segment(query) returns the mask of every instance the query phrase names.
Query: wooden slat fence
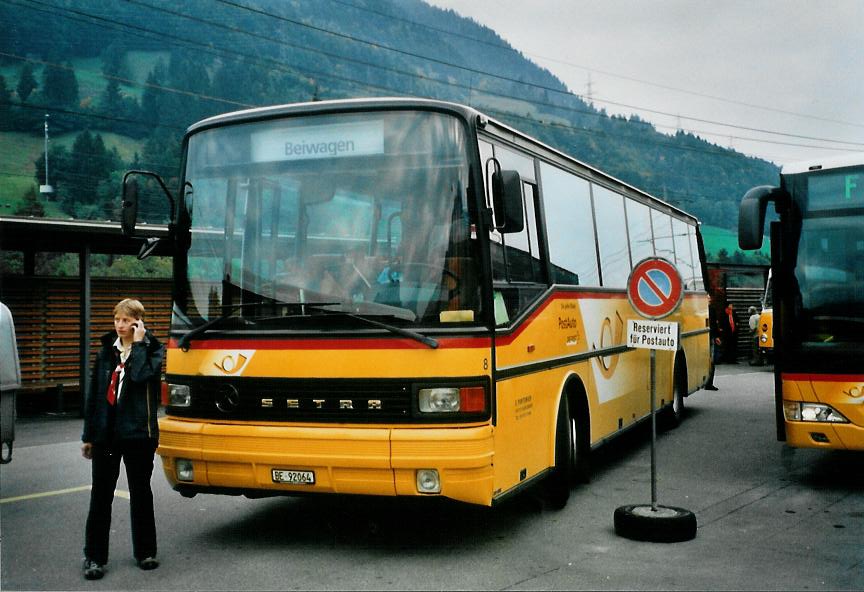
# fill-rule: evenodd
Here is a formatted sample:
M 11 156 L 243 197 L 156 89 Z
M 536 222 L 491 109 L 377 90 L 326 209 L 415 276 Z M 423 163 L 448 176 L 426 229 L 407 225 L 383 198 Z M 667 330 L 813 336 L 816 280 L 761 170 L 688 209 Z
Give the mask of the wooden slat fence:
M 14 320 L 22 373 L 22 391 L 48 390 L 59 387 L 77 391 L 79 385 L 80 281 L 76 278 L 52 277 L 30 277 L 5 275 L 0 282 L 0 299 L 9 307 Z M 145 324 L 163 343 L 167 343 L 171 306 L 170 279 L 91 278 L 91 336 L 89 369 L 100 347 L 100 337 L 113 329 L 113 307 L 120 300 L 127 297 L 138 298 L 146 308 Z

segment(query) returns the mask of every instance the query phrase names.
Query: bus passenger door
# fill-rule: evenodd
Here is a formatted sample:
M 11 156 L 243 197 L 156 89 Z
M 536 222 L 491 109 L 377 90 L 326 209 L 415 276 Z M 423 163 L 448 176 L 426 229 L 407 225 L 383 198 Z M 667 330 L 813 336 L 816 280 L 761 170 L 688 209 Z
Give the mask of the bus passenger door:
M 538 193 L 535 183 L 524 181 L 522 187 L 525 226 L 521 232 L 505 233 L 493 232 L 491 238 L 494 302 L 497 331 L 495 360 L 497 368 L 513 370 L 539 359 L 545 355 L 544 336 L 548 334 L 541 323 L 530 319 L 529 311 L 548 289 L 538 223 Z M 516 369 L 514 375 L 499 380 L 496 385 L 497 407 L 495 482 L 499 493 L 511 489 L 549 467 L 550 434 L 549 423 L 553 422 L 557 385 L 544 384 L 550 373 L 521 373 Z

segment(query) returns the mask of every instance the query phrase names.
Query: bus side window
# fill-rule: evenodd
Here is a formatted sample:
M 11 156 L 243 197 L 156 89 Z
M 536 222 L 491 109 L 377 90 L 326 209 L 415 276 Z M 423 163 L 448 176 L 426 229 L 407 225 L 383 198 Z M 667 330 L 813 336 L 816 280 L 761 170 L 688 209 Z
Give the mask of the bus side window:
M 553 283 L 565 285 L 599 286 L 599 270 L 592 212 L 589 182 L 569 172 L 541 161 L 540 166 L 541 183 L 548 241 L 549 257 L 551 264 Z
M 504 233 L 494 230 L 490 233 L 490 243 L 495 299 L 496 324 L 500 326 L 513 320 L 535 300 L 546 288 L 545 274 L 538 222 L 539 206 L 533 159 L 526 155 L 498 145 L 490 146 L 481 142 L 481 155 L 491 147 L 502 170 L 516 170 L 522 180 L 522 201 L 525 226 L 520 232 Z M 491 175 L 492 167 L 487 167 L 487 173 Z M 487 187 L 492 185 L 487 178 Z
M 625 202 L 627 218 L 628 232 L 631 255 L 633 265 L 641 261 L 646 258 L 654 256 L 654 250 L 650 214 L 650 210 L 648 206 L 631 199 L 626 199 Z
M 526 226 L 519 233 L 509 233 L 502 235 L 496 232 L 491 243 L 492 251 L 493 279 L 496 290 L 496 325 L 505 324 L 516 317 L 534 301 L 546 288 L 539 238 L 539 229 L 537 223 L 537 193 L 535 185 L 525 182 L 523 186 L 523 206 Z
M 625 288 L 631 266 L 630 253 L 628 243 L 623 197 L 619 194 L 597 184 L 592 184 L 594 203 L 594 209 L 597 231 L 597 239 L 600 256 L 603 287 Z
M 494 278 L 515 282 L 542 282 L 543 271 L 538 236 L 538 230 L 536 216 L 536 189 L 531 183 L 523 183 L 523 209 L 525 225 L 522 231 L 517 233 L 508 233 L 503 235 L 503 244 L 506 251 L 506 270 L 504 257 L 497 258 Z
M 673 239 L 671 215 L 651 209 L 651 214 L 655 251 L 656 256 L 664 258 L 673 263 L 675 262 L 675 248 Z
M 697 240 L 695 227 L 688 225 L 688 238 L 690 245 L 690 249 L 693 262 L 693 270 L 692 282 L 689 278 L 687 281 L 688 285 L 684 289 L 701 290 L 705 289 L 702 272 L 698 241 Z
M 685 289 L 693 289 L 694 283 L 692 279 L 694 276 L 694 268 L 688 234 L 688 224 L 677 218 L 673 218 L 672 221 L 675 250 L 675 264 L 684 281 Z

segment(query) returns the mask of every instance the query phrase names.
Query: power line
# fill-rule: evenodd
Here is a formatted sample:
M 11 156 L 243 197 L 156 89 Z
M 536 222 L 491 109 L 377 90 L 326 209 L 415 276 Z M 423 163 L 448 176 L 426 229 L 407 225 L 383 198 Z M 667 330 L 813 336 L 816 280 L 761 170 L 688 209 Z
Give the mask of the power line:
M 571 92 L 499 75 L 392 47 L 312 25 L 293 19 L 228 0 L 213 0 L 219 3 L 316 31 L 358 43 L 455 68 L 471 73 L 500 79 L 509 83 L 528 86 L 542 90 L 561 94 L 584 101 L 582 96 Z M 296 48 L 297 44 L 292 44 L 282 40 L 175 11 L 149 4 L 140 0 L 123 0 L 127 2 L 204 24 L 255 37 L 290 47 Z M 688 116 L 680 116 L 691 121 L 756 132 L 808 140 L 837 143 L 857 147 L 864 147 L 864 143 L 844 141 L 793 134 L 743 126 Z M 321 50 L 304 49 L 339 59 L 418 78 L 416 73 L 403 71 L 373 63 L 337 55 Z M 665 112 L 613 101 L 594 99 L 595 102 L 601 102 L 662 115 L 674 115 Z M 543 104 L 557 109 L 571 110 L 570 108 L 553 104 L 531 101 L 536 104 Z M 431 79 L 435 82 L 451 86 L 474 89 L 463 85 Z M 520 98 L 501 94 L 497 96 L 513 99 Z M 572 110 L 594 115 L 595 112 Z
M 260 34 L 250 32 L 240 28 L 230 26 L 160 7 L 154 6 L 140 0 L 124 0 L 126 2 L 210 26 L 226 29 L 232 32 L 248 35 L 290 47 L 296 48 L 300 46 Z M 473 91 L 474 89 L 466 85 L 435 79 L 412 72 L 400 70 L 366 61 L 353 59 L 329 52 L 303 47 L 302 49 L 340 60 L 353 62 L 383 70 L 444 85 Z M 850 142 L 790 134 L 740 126 L 684 116 L 685 119 L 751 131 L 825 142 L 839 143 L 857 147 L 864 146 L 862 143 Z M 237 4 L 228 0 L 214 0 L 230 6 L 244 8 L 255 13 L 262 13 L 281 20 L 286 20 L 292 24 L 311 28 L 317 31 L 326 32 L 334 35 L 346 37 L 358 43 L 372 43 L 309 25 L 301 22 Z M 437 59 L 438 63 L 493 77 L 498 77 L 515 84 L 525 84 L 554 92 L 563 93 L 573 98 L 582 99 L 579 95 L 555 89 L 496 75 L 446 62 Z M 117 24 L 126 27 L 131 27 L 150 34 L 161 35 L 176 39 L 185 44 L 194 45 L 204 45 L 187 39 L 141 27 L 128 25 L 124 23 L 78 11 L 71 11 L 77 14 L 82 14 L 90 18 Z M 300 75 L 307 74 L 322 75 L 354 84 L 358 84 L 366 88 L 389 91 L 395 90 L 388 87 L 383 87 L 348 78 L 320 72 L 304 72 L 291 69 Z M 601 117 L 596 111 L 582 110 L 540 101 L 531 101 L 535 104 L 548 106 L 557 109 Z M 602 101 L 598 99 L 598 102 L 606 102 L 634 109 L 638 109 L 664 115 L 672 115 L 665 112 L 647 109 L 638 106 L 608 101 Z M 177 89 L 172 89 L 178 92 L 189 94 L 203 99 L 232 102 L 218 97 L 212 97 L 189 91 L 181 91 Z M 851 148 L 828 148 L 820 146 L 804 145 L 787 143 L 784 145 L 812 148 L 822 148 L 826 149 L 847 151 Z M 486 91 L 482 91 L 483 94 L 518 100 L 525 100 L 519 97 Z M 416 57 L 425 57 L 409 52 L 405 52 L 375 43 L 376 46 Z M 235 52 L 220 50 L 221 53 L 240 55 L 259 61 L 263 58 Z M 758 142 L 763 141 L 753 138 L 737 138 L 744 140 Z M 124 79 L 118 79 L 128 84 L 142 84 Z M 255 106 L 249 104 L 233 102 L 239 106 L 244 107 Z M 38 4 L 45 4 L 36 0 L 28 0 Z M 779 143 L 774 141 L 765 140 L 766 143 Z M 264 57 L 269 62 L 275 62 Z M 171 87 L 162 87 L 167 90 Z
M 577 98 L 584 101 L 584 97 L 575 93 L 495 74 L 456 64 L 435 58 L 396 48 L 312 25 L 260 9 L 251 7 L 229 0 L 213 0 L 216 2 L 320 32 L 350 41 L 367 45 L 377 49 L 381 49 L 459 69 L 475 74 L 497 78 L 507 82 L 533 87 L 539 90 L 558 93 Z M 689 116 L 680 116 L 687 120 L 745 130 L 810 140 L 839 143 L 864 147 L 864 143 L 843 141 L 793 134 L 743 126 Z M 661 115 L 676 116 L 675 114 L 614 101 L 593 99 L 594 102 L 599 102 Z M 163 9 L 149 5 L 139 0 L 124 0 L 159 10 Z M 186 15 L 180 15 L 195 20 L 200 20 Z
M 585 71 L 655 87 L 736 105 L 808 119 L 855 127 L 864 127 L 864 124 L 849 122 L 807 114 L 800 113 L 732 99 L 658 83 L 630 76 L 579 64 L 558 58 L 554 58 L 520 50 L 507 43 L 496 43 L 408 19 L 392 14 L 353 4 L 344 0 L 329 0 L 330 2 L 350 7 L 359 10 L 440 33 L 496 48 L 510 51 L 518 55 L 524 55 L 580 69 Z M 429 7 L 433 9 L 442 10 L 436 7 Z
M 133 27 L 127 24 L 82 12 L 78 11 L 71 11 L 77 14 L 82 14 L 89 18 L 105 21 L 125 27 L 131 27 L 150 35 L 165 36 L 175 39 L 186 45 L 202 45 L 184 38 L 153 31 L 142 27 Z M 438 80 L 427 77 L 419 76 L 415 73 L 410 73 L 393 69 L 370 63 L 365 64 L 384 70 L 412 76 L 413 77 L 428 80 L 435 83 L 453 87 L 470 88 L 466 86 Z M 728 152 L 716 150 L 703 150 L 690 147 L 683 147 L 667 142 L 662 142 L 642 139 L 641 143 L 653 143 L 665 146 L 671 149 L 676 149 L 680 150 L 685 149 L 691 151 L 700 151 L 717 155 L 731 156 Z M 354 84 L 358 84 L 366 88 L 374 88 L 380 90 L 390 91 L 395 90 L 388 87 L 384 87 L 370 84 L 350 78 L 334 76 L 325 74 L 325 75 Z M 215 97 L 204 95 L 190 91 L 181 91 L 162 85 L 154 85 L 158 90 L 177 91 L 188 95 L 211 100 L 222 100 L 221 97 Z M 587 111 L 564 107 L 548 103 L 534 101 L 534 104 L 546 105 L 560 110 L 584 113 L 597 117 L 604 116 L 594 111 Z M 555 127 L 571 129 L 581 133 L 597 135 L 604 137 L 615 137 L 605 132 L 572 127 L 554 123 Z M 170 11 L 166 11 L 173 15 L 198 21 L 210 25 L 218 25 L 206 20 Z M 126 0 L 133 3 L 145 6 L 152 9 L 165 12 L 166 10 L 133 0 Z M 251 57 L 245 54 L 223 50 L 217 52 L 210 52 L 219 55 L 231 54 Z M 514 99 L 522 99 L 519 97 L 515 97 L 496 93 L 484 92 L 483 94 L 494 96 L 499 96 Z M 142 83 L 126 79 L 115 77 L 127 84 L 132 84 L 141 85 Z M 105 116 L 101 116 L 78 112 L 81 115 L 100 117 L 106 119 L 113 119 L 118 120 L 123 118 L 113 118 Z M 251 34 L 244 30 L 235 27 L 230 29 L 242 34 Z M 522 117 L 518 118 L 535 123 L 545 123 L 541 120 L 533 120 Z M 809 145 L 793 144 L 788 145 L 807 147 L 814 147 Z M 279 43 L 280 41 L 264 36 L 265 39 Z M 510 116 L 519 117 L 514 114 L 507 113 L 503 113 L 505 117 Z M 294 72 L 308 75 L 310 72 L 301 72 L 291 69 Z M 760 141 L 750 138 L 742 138 L 740 139 L 751 141 Z M 238 103 L 242 106 L 247 107 L 252 105 L 242 103 Z M 29 1 L 44 5 L 42 2 Z M 90 23 L 99 26 L 103 26 L 102 24 Z M 11 56 L 21 59 L 21 56 Z M 332 53 L 327 55 L 334 57 Z M 341 56 L 336 59 L 343 59 Z M 257 61 L 262 61 L 258 57 Z M 148 122 L 138 122 L 146 124 Z M 629 139 L 633 142 L 633 137 Z M 54 7 L 62 10 L 60 7 Z M 47 63 L 41 61 L 38 63 Z M 652 126 L 646 122 L 646 125 Z M 322 73 L 314 73 L 319 75 Z M 550 123 L 545 124 L 550 126 Z
M 8 101 L 0 101 L 0 105 L 8 105 L 26 109 L 46 111 L 86 117 L 96 119 L 116 122 L 131 123 L 143 126 L 156 127 L 185 131 L 185 127 L 181 126 L 162 124 L 152 121 L 140 120 L 116 116 L 112 116 L 88 111 L 80 111 L 56 106 L 40 105 L 29 103 L 19 103 Z M 8 57 L 20 57 L 10 54 L 6 54 L 0 51 L 0 54 Z

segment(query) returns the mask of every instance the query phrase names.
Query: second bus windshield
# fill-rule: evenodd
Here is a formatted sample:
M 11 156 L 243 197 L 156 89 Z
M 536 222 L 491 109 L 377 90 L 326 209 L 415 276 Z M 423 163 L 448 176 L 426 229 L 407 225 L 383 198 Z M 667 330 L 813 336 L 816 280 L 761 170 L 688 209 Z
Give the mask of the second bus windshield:
M 864 332 L 864 238 L 862 234 L 864 223 L 864 169 L 856 168 L 837 172 L 813 173 L 794 185 L 793 196 L 799 207 L 802 219 L 795 272 L 795 277 L 799 292 L 795 308 L 800 326 L 801 341 L 820 343 L 861 343 Z
M 191 218 L 191 244 L 188 254 L 187 317 L 209 319 L 225 314 L 227 306 L 262 301 L 294 305 L 279 314 L 294 316 L 311 311 L 344 312 L 383 317 L 399 324 L 428 324 L 480 321 L 476 240 L 471 240 L 467 193 L 468 179 L 467 149 L 463 123 L 449 115 L 419 112 L 324 115 L 227 126 L 201 132 L 189 139 L 186 206 Z M 241 309 L 244 319 L 255 318 L 255 306 Z M 272 307 L 256 316 L 273 316 Z

